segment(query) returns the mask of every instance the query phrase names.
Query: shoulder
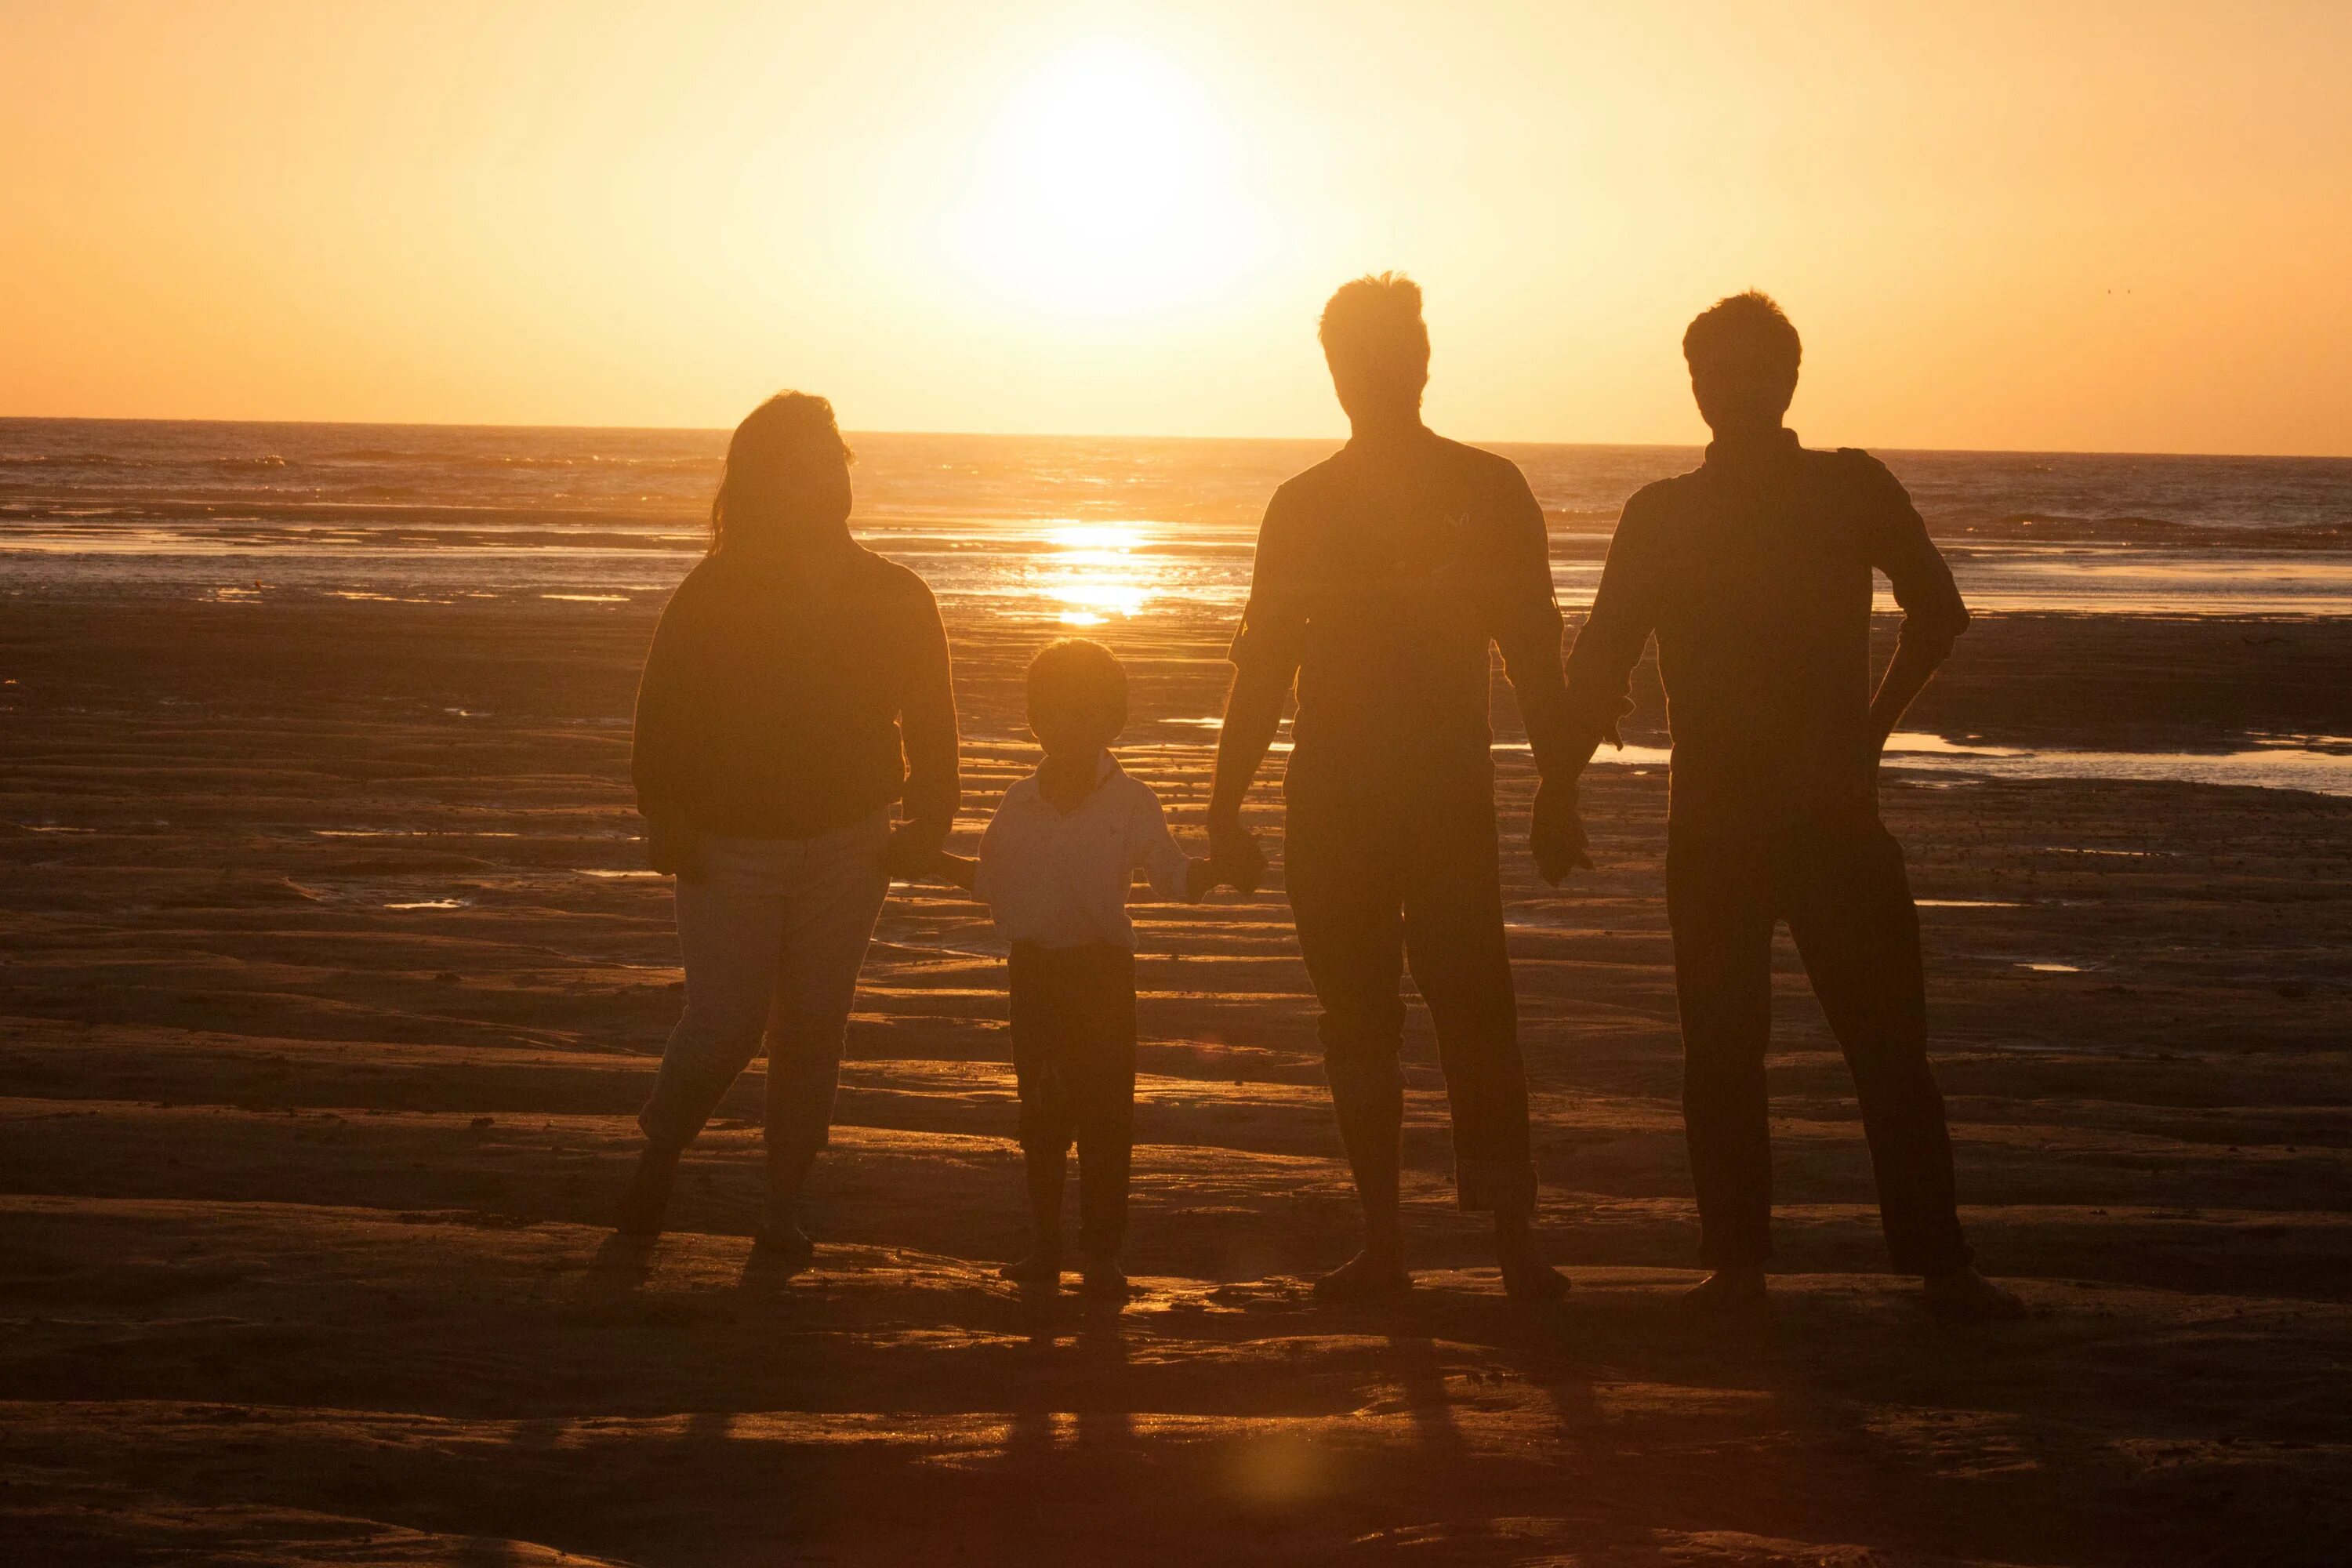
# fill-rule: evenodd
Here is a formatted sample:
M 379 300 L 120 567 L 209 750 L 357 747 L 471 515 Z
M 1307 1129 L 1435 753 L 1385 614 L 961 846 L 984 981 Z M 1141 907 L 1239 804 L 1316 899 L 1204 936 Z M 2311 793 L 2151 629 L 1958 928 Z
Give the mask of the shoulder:
M 1524 475 L 1515 462 L 1498 453 L 1439 436 L 1433 436 L 1441 459 L 1469 477 L 1486 482 L 1524 486 Z
M 1531 490 L 1518 464 L 1498 453 L 1432 434 L 1437 467 L 1480 495 L 1516 502 L 1531 498 Z
M 925 612 L 935 611 L 935 597 L 926 580 L 915 571 L 860 544 L 857 581 L 862 591 L 890 605 Z
M 730 574 L 716 555 L 706 555 L 693 566 L 673 591 L 662 612 L 663 624 L 673 628 L 706 616 L 715 605 L 727 596 Z
M 709 596 L 719 587 L 727 574 L 719 557 L 714 554 L 706 554 L 697 562 L 677 586 L 673 599 L 692 599 Z
M 1150 815 L 1160 812 L 1160 803 L 1157 795 L 1150 786 L 1125 771 L 1123 767 L 1104 782 L 1103 788 L 1116 792 L 1115 798 L 1121 810 L 1139 815 Z
M 1808 450 L 1806 455 L 1823 484 L 1865 513 L 1882 518 L 1901 518 L 1912 511 L 1908 490 L 1880 459 L 1860 448 L 1843 447 L 1826 451 Z
M 1265 518 L 1270 522 L 1314 512 L 1329 503 L 1344 484 L 1344 471 L 1339 454 L 1336 454 L 1290 478 L 1278 485 L 1269 501 Z
M 1900 483 L 1882 461 L 1865 450 L 1851 447 L 1840 447 L 1831 450 L 1805 449 L 1806 461 L 1820 474 L 1843 482 L 1866 488 L 1901 489 Z
M 992 817 L 992 826 L 1026 809 L 1038 800 L 1038 786 L 1034 774 L 1028 774 L 1015 780 L 1006 787 Z
M 1626 530 L 1645 531 L 1669 525 L 1694 500 L 1700 476 L 1698 469 L 1657 480 L 1642 487 L 1627 501 L 1622 510 L 1619 531 L 1622 535 Z

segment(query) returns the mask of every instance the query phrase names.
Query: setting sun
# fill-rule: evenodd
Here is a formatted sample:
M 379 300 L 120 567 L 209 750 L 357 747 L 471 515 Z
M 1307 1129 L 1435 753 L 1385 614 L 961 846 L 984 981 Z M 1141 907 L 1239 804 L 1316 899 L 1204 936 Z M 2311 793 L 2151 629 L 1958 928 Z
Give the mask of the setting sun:
M 961 261 L 987 284 L 1018 300 L 1060 312 L 1097 315 L 1138 313 L 1208 298 L 1234 283 L 1261 248 L 1260 226 L 1238 185 L 1238 147 L 1198 85 L 1166 60 L 1131 45 L 1098 43 L 1068 49 L 1017 83 L 980 149 L 968 204 L 959 215 L 951 244 Z

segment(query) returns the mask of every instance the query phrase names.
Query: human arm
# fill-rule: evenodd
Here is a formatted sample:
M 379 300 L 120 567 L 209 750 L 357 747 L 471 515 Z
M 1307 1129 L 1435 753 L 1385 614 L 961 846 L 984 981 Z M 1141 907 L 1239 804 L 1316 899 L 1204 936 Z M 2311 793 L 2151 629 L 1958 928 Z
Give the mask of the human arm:
M 1244 893 L 1255 893 L 1265 870 L 1265 855 L 1241 819 L 1242 805 L 1279 728 L 1293 670 L 1260 666 L 1236 668 L 1220 732 L 1207 824 L 1212 860 L 1222 879 Z
M 1511 469 L 1503 536 L 1504 555 L 1490 627 L 1520 712 L 1539 780 L 1531 814 L 1528 843 L 1540 877 L 1556 887 L 1576 868 L 1592 868 L 1576 802 L 1575 779 L 1591 755 L 1592 742 L 1578 753 L 1562 663 L 1562 625 L 1551 574 L 1548 532 L 1541 509 L 1517 468 Z
M 1138 786 L 1139 797 L 1129 821 L 1129 853 L 1132 868 L 1143 872 L 1155 897 L 1166 901 L 1197 902 L 1218 880 L 1213 861 L 1192 858 L 1177 844 L 1168 826 L 1164 807 L 1149 791 Z
M 886 861 L 894 877 L 911 878 L 929 872 L 952 826 L 961 796 L 958 726 L 949 647 L 935 599 L 926 585 L 908 620 L 907 673 L 901 693 L 898 717 L 908 773 L 902 802 L 902 818 L 886 851 Z
M 1948 567 L 1900 482 L 1875 459 L 1857 451 L 1851 454 L 1861 491 L 1873 565 L 1887 576 L 1897 603 L 1905 613 L 1895 653 L 1884 672 L 1869 710 L 1871 755 L 1874 760 L 1969 625 L 1969 616 Z
M 1308 618 L 1293 536 L 1295 531 L 1286 487 L 1271 500 L 1259 536 L 1250 595 L 1241 626 L 1228 655 L 1235 668 L 1220 731 L 1207 821 L 1212 860 L 1221 879 L 1244 893 L 1255 893 L 1265 870 L 1265 856 L 1242 821 L 1241 811 L 1254 780 L 1279 730 L 1285 704 L 1301 662 Z
M 975 892 L 980 861 L 976 858 L 959 856 L 942 848 L 935 852 L 929 870 L 940 879 L 968 892 Z
M 1565 664 L 1569 777 L 1579 777 L 1602 740 L 1619 745 L 1618 724 L 1632 707 L 1628 695 L 1631 675 L 1655 628 L 1659 588 L 1664 574 L 1658 520 L 1659 504 L 1653 489 L 1637 493 L 1626 505 L 1612 538 L 1591 609 L 1573 640 Z
M 695 736 L 704 728 L 698 721 L 695 646 L 700 598 L 691 574 L 665 607 L 647 656 L 635 701 L 632 744 L 632 774 L 639 814 L 645 822 L 648 865 L 657 873 L 694 879 L 704 870 L 708 850 L 691 819 L 692 783 L 696 773 Z
M 1574 639 L 1566 662 L 1558 768 L 1545 768 L 1537 805 L 1538 814 L 1549 809 L 1566 820 L 1560 829 L 1575 847 L 1573 864 L 1590 869 L 1589 843 L 1580 816 L 1577 784 L 1601 742 L 1622 746 L 1617 726 L 1632 706 L 1627 694 L 1631 677 L 1654 628 L 1659 563 L 1653 509 L 1645 490 L 1628 502 L 1612 538 L 1592 607 Z

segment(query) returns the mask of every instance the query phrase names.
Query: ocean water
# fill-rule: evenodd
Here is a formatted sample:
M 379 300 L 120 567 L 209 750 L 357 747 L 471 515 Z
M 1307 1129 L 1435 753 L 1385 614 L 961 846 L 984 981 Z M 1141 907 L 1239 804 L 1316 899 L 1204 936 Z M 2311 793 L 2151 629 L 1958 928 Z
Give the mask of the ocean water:
M 446 603 L 515 596 L 596 607 L 665 595 L 697 558 L 727 437 L 713 431 L 0 419 L 0 595 L 195 597 L 229 605 L 283 595 Z M 856 434 L 857 529 L 873 545 L 920 570 L 941 595 L 1076 627 L 1136 617 L 1234 615 L 1245 592 L 1255 522 L 1279 481 L 1332 450 L 1330 442 Z M 1946 549 L 1969 603 L 1981 612 L 2296 617 L 2352 616 L 2352 460 L 1882 451 Z M 1589 602 L 1619 507 L 1641 485 L 1695 465 L 1693 448 L 1506 445 L 1551 517 L 1558 589 L 1571 614 Z M 2352 794 L 2352 762 L 2336 741 L 2252 746 L 2233 761 L 2053 752 L 1906 756 L 1902 765 L 1994 774 L 2180 777 Z
M 429 597 L 461 591 L 633 595 L 666 590 L 692 561 L 723 452 L 724 432 L 145 422 L 0 420 L 0 590 L 249 594 L 256 579 L 277 590 Z M 1884 452 L 1948 549 L 1973 604 L 1986 610 L 2307 616 L 2352 614 L 2352 460 Z M 1141 614 L 1182 605 L 1236 604 L 1245 589 L 1251 538 L 1266 497 L 1283 479 L 1330 451 L 1329 442 L 886 435 L 855 436 L 860 528 L 877 546 L 922 566 L 942 594 L 1053 598 L 1089 574 L 1106 596 L 1070 614 Z M 1562 601 L 1588 600 L 1618 507 L 1639 486 L 1693 466 L 1691 448 L 1506 445 L 1552 518 Z

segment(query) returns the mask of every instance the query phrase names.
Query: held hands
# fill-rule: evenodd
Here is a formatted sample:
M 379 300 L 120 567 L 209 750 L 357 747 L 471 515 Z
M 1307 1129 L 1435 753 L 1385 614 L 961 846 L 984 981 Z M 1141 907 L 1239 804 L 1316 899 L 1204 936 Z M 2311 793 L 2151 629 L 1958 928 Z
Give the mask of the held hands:
M 1258 889 L 1265 870 L 1265 857 L 1248 829 L 1243 826 L 1237 816 L 1223 820 L 1213 818 L 1208 826 L 1211 855 L 1208 860 L 1218 884 L 1228 887 L 1245 896 L 1254 895 Z
M 940 875 L 940 861 L 947 830 L 941 826 L 917 821 L 900 823 L 893 831 L 884 850 L 884 866 L 891 880 L 908 881 L 926 877 Z
M 1593 870 L 1587 835 L 1581 821 L 1577 788 L 1573 782 L 1557 783 L 1548 780 L 1539 784 L 1534 799 L 1530 824 L 1529 845 L 1540 877 L 1550 886 L 1559 887 L 1576 869 Z
M 1186 902 L 1197 903 L 1221 884 L 1215 865 L 1212 860 L 1188 857 L 1187 873 L 1184 895 Z

